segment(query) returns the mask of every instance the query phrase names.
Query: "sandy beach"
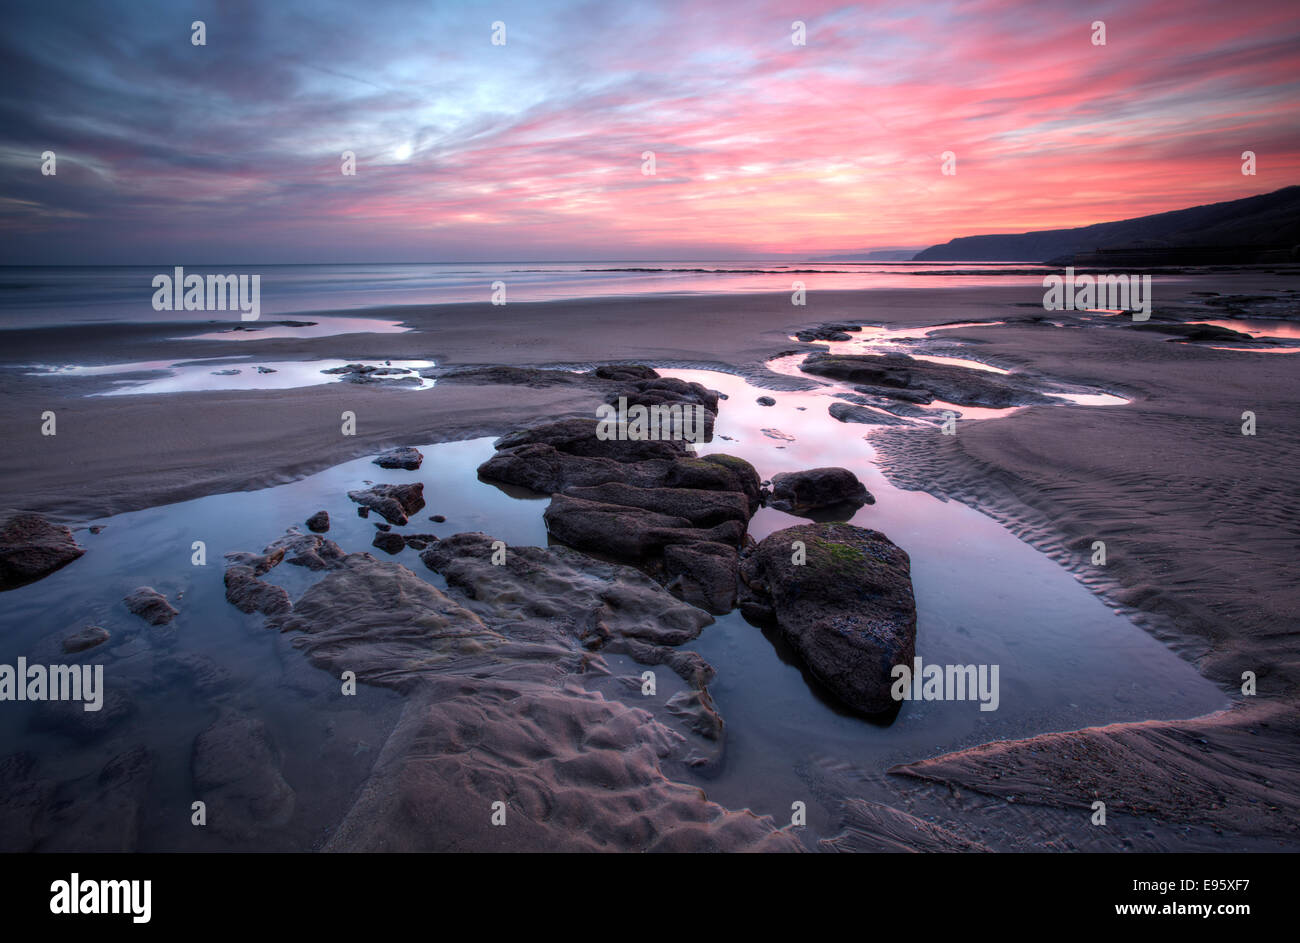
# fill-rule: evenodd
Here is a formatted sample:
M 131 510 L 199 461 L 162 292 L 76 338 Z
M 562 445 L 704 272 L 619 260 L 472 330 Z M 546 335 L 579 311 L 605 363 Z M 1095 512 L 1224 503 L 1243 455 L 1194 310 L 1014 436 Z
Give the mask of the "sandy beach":
M 729 672 L 715 657 L 704 669 L 680 664 L 680 644 L 704 627 L 650 638 L 611 622 L 606 683 L 548 698 L 549 676 L 502 626 L 537 622 L 525 635 L 581 675 L 582 648 L 541 620 L 542 603 L 517 612 L 508 601 L 568 587 L 556 601 L 645 578 L 570 559 L 536 558 L 553 581 L 545 592 L 520 571 L 508 592 L 493 569 L 458 572 L 453 557 L 424 561 L 451 582 L 452 600 L 432 602 L 489 680 L 471 698 L 456 680 L 395 684 L 393 654 L 339 624 L 332 600 L 349 591 L 342 570 L 295 602 L 288 629 L 328 641 L 306 643 L 317 668 L 374 663 L 372 683 L 397 689 L 405 699 L 375 766 L 357 769 L 365 785 L 335 798 L 329 848 L 648 848 L 1111 850 L 1295 850 L 1300 819 L 1296 550 L 1300 539 L 1290 500 L 1300 482 L 1300 396 L 1294 354 L 1228 348 L 1134 325 L 1128 317 L 1042 312 L 1040 288 L 992 287 L 816 292 L 799 308 L 784 294 L 631 297 L 557 302 L 382 308 L 347 314 L 403 323 L 408 332 L 241 339 L 237 345 L 195 338 L 213 325 L 127 322 L 4 331 L 0 415 L 11 445 L 0 458 L 0 507 L 73 525 L 201 498 L 270 489 L 400 445 L 458 442 L 592 414 L 617 382 L 578 374 L 609 363 L 730 374 L 777 396 L 817 389 L 817 376 L 771 369 L 774 359 L 828 348 L 791 335 L 826 323 L 902 328 L 984 322 L 931 334 L 926 352 L 978 361 L 1024 378 L 1097 390 L 1129 402 L 1106 407 L 1068 403 L 1018 407 L 1000 418 L 965 421 L 951 437 L 930 426 L 841 425 L 869 442 L 884 476 L 899 489 L 931 494 L 975 508 L 1042 553 L 1218 686 L 1230 709 L 1202 718 L 1144 720 L 972 745 L 962 751 L 899 755 L 886 771 L 832 762 L 799 774 L 822 798 L 820 841 L 801 841 L 780 820 L 711 801 L 698 769 L 726 769 L 725 735 L 714 734 L 712 759 L 701 760 L 700 725 L 715 722 L 706 680 Z M 179 363 L 237 354 L 254 363 L 432 361 L 430 390 L 334 382 L 288 389 L 101 396 L 125 375 L 31 375 L 32 364 Z M 1172 279 L 1161 287 L 1152 321 L 1170 323 L 1278 312 L 1300 325 L 1294 273 L 1248 269 Z M 616 680 L 636 664 L 673 664 L 690 710 L 631 707 Z M 529 828 L 493 845 L 462 808 L 484 789 L 484 776 L 520 799 Z M 357 563 L 376 596 L 376 605 L 397 619 L 421 580 Z M 1079 829 L 1095 799 L 1143 824 L 1138 831 Z M 529 732 L 520 731 L 509 705 L 522 689 L 538 699 Z M 496 745 L 485 754 L 455 746 L 457 728 Z M 626 802 L 615 809 L 593 795 L 612 776 Z M 312 674 L 299 652 L 277 641 L 292 675 Z M 640 604 L 663 614 L 662 589 L 648 581 Z M 41 435 L 43 411 L 57 415 L 57 436 Z M 1244 409 L 1258 417 L 1255 436 L 1241 435 Z M 1254 672 L 1258 692 L 1242 696 L 1242 672 Z M 411 757 L 432 750 L 444 760 L 412 767 Z M 355 436 L 340 432 L 345 410 L 356 414 Z M 1104 567 L 1091 562 L 1096 539 L 1107 544 Z M 331 312 L 301 312 L 295 321 L 328 320 Z M 433 800 L 460 796 L 459 813 Z M 679 744 L 682 715 L 696 731 Z M 591 741 L 595 727 L 610 731 L 598 749 Z M 635 741 L 636 762 L 615 761 Z M 574 831 L 599 821 L 585 840 Z

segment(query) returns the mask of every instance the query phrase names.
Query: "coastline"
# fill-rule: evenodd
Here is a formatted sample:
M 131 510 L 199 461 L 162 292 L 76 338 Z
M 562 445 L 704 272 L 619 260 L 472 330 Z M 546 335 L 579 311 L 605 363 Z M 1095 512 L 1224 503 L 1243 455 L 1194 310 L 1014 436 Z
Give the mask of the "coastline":
M 834 320 L 909 326 L 968 321 L 1013 321 L 953 335 L 984 360 L 1120 392 L 1134 401 L 1091 422 L 1084 406 L 1031 407 L 996 421 L 969 423 L 952 439 L 914 429 L 872 429 L 881 468 L 899 486 L 969 503 L 1072 570 L 1089 588 L 1125 608 L 1226 690 L 1245 666 L 1277 665 L 1260 676 L 1260 700 L 1206 719 L 1125 724 L 985 745 L 896 767 L 910 776 L 1047 806 L 1079 806 L 1079 756 L 1094 765 L 1085 793 L 1109 789 L 1117 808 L 1257 836 L 1277 835 L 1300 811 L 1299 731 L 1293 722 L 1298 664 L 1289 637 L 1276 633 L 1297 611 L 1297 590 L 1285 577 L 1292 547 L 1259 524 L 1286 529 L 1285 501 L 1299 483 L 1300 421 L 1291 358 L 1211 350 L 1113 324 L 1063 332 L 1024 322 L 1038 289 L 998 287 L 968 292 L 908 290 L 817 294 L 801 309 L 782 295 L 597 300 L 346 312 L 405 321 L 412 332 L 240 342 L 168 340 L 198 326 L 129 325 L 9 331 L 4 366 L 31 362 L 30 351 L 60 348 L 65 360 L 83 362 L 91 350 L 131 350 L 130 361 L 238 354 L 265 360 L 423 358 L 437 361 L 440 374 L 489 365 L 571 366 L 633 361 L 659 367 L 709 367 L 739 374 L 765 389 L 799 389 L 802 381 L 766 370 L 765 361 L 781 352 L 819 349 L 788 338 L 797 329 Z M 0 418 L 32 437 L 0 458 L 1 505 L 78 522 L 209 494 L 260 489 L 408 441 L 438 442 L 506 432 L 536 420 L 593 415 L 601 396 L 579 384 L 534 385 L 445 381 L 424 392 L 333 384 L 278 391 L 203 392 L 83 398 L 103 380 L 18 376 L 6 369 Z M 1104 573 L 1091 573 L 1077 561 L 1097 531 L 1117 535 L 1137 553 L 1116 553 Z M 1238 469 L 1252 467 L 1246 445 L 1269 446 L 1272 490 L 1226 488 Z M 1271 778 L 1263 811 L 1258 792 L 1224 802 L 1222 784 L 1242 769 Z M 1231 437 L 1237 401 L 1254 397 L 1269 438 Z M 44 408 L 58 412 L 59 436 L 42 439 L 36 419 Z M 357 436 L 340 437 L 339 416 L 346 409 L 358 413 Z M 545 324 L 561 310 L 574 328 L 552 337 Z M 1185 477 L 1194 468 L 1200 475 L 1171 495 L 1169 471 Z M 1204 397 L 1207 376 L 1215 379 L 1218 399 Z M 1248 273 L 1241 290 L 1254 291 L 1260 275 Z M 1186 301 L 1199 285 L 1193 281 L 1171 305 Z M 489 333 L 481 327 L 485 308 L 496 318 Z M 1134 442 L 1148 455 L 1135 461 Z

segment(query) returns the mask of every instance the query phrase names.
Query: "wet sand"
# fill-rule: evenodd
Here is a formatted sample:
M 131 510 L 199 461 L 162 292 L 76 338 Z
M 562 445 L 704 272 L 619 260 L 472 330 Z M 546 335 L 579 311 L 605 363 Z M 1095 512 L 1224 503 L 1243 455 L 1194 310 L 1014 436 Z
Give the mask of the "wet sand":
M 1295 844 L 1300 810 L 1300 741 L 1295 721 L 1299 608 L 1294 562 L 1300 540 L 1293 502 L 1300 476 L 1300 368 L 1292 357 L 1217 350 L 1130 328 L 1121 320 L 1068 329 L 1014 321 L 1043 314 L 1039 288 L 815 293 L 806 307 L 793 307 L 787 295 L 670 297 L 374 310 L 373 317 L 402 320 L 412 332 L 242 341 L 176 340 L 212 327 L 132 324 L 4 332 L 0 413 L 10 446 L 0 457 L 0 512 L 31 509 L 74 522 L 209 494 L 263 488 L 396 444 L 501 433 L 539 418 L 591 414 L 601 396 L 577 386 L 528 387 L 441 382 L 431 391 L 411 391 L 335 384 L 285 391 L 86 397 L 109 387 L 106 378 L 30 377 L 15 368 L 32 363 L 100 363 L 244 355 L 259 359 L 434 360 L 444 370 L 483 364 L 570 365 L 615 361 L 722 369 L 789 390 L 801 381 L 767 372 L 762 363 L 781 352 L 814 348 L 788 340 L 793 330 L 831 320 L 901 325 L 1000 320 L 1012 323 L 953 332 L 986 362 L 1095 386 L 1134 400 L 1125 408 L 1030 407 L 997 421 L 963 424 L 954 438 L 926 429 L 878 430 L 871 438 L 895 484 L 969 502 L 1073 570 L 1087 585 L 1133 611 L 1148 629 L 1191 659 L 1226 691 L 1237 692 L 1242 671 L 1256 672 L 1259 694 L 1208 720 L 1118 725 L 977 748 L 904 766 L 899 771 L 1009 801 L 1085 811 L 1096 797 L 1116 811 Z M 1295 279 L 1251 272 L 1157 286 L 1156 316 L 1208 291 L 1249 294 L 1294 287 Z M 1107 565 L 1092 566 L 1090 546 L 1097 538 L 1107 542 Z M 58 436 L 41 436 L 41 412 L 56 411 Z M 977 840 L 958 826 L 943 838 L 949 848 Z M 1256 412 L 1258 435 L 1241 436 L 1241 412 Z M 340 434 L 340 413 L 357 413 L 357 435 Z

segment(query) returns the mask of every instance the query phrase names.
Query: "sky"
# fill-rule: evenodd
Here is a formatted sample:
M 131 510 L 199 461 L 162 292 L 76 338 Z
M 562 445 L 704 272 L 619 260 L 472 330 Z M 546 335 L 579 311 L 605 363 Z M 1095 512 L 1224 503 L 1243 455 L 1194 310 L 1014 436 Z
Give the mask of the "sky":
M 1249 196 L 1300 182 L 1300 5 L 1291 0 L 1215 0 L 839 3 L 820 0 L 529 2 L 75 2 L 8 0 L 0 36 L 0 264 L 172 264 L 813 257 L 871 248 L 927 245 L 966 235 L 1071 227 Z M 1256 175 L 1242 175 L 1242 151 L 1256 153 Z M 203 21 L 206 45 L 194 46 L 192 22 Z M 345 150 L 355 154 L 355 175 L 341 173 Z M 46 151 L 55 152 L 55 174 L 42 174 Z M 1105 23 L 1105 45 L 1094 44 L 1094 21 Z M 805 24 L 805 44 L 795 45 L 795 21 Z M 495 23 L 504 24 L 504 44 L 493 44 Z

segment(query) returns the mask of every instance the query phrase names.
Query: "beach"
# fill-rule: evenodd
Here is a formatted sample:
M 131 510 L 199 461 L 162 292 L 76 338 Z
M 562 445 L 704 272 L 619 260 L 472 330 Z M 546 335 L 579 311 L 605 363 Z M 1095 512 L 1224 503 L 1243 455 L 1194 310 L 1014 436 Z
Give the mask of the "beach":
M 680 382 L 736 383 L 717 406 L 720 423 L 763 413 L 747 401 L 766 394 L 824 413 L 823 377 L 776 365 L 841 344 L 795 340 L 796 332 L 833 324 L 895 332 L 934 327 L 910 352 L 982 364 L 1084 399 L 1012 406 L 993 419 L 969 414 L 949 436 L 926 424 L 828 421 L 825 451 L 837 436 L 863 451 L 857 476 L 881 475 L 893 494 L 924 493 L 977 511 L 1112 610 L 1110 618 L 1155 639 L 1152 666 L 1167 655 L 1196 669 L 1204 691 L 1172 667 L 1146 682 L 1143 667 L 1091 707 L 1065 703 L 1011 720 L 1000 738 L 964 719 L 926 749 L 919 733 L 856 762 L 834 736 L 797 757 L 768 756 L 775 781 L 802 782 L 816 828 L 795 832 L 773 786 L 750 801 L 728 769 L 744 768 L 747 730 L 726 712 L 731 696 L 741 717 L 756 706 L 728 692 L 728 646 L 708 655 L 710 684 L 678 665 L 684 699 L 667 711 L 630 698 L 619 681 L 691 647 L 671 634 L 650 640 L 614 625 L 602 683 L 555 699 L 503 625 L 542 618 L 513 612 L 505 599 L 543 591 L 525 581 L 493 598 L 494 570 L 454 574 L 455 561 L 436 560 L 443 618 L 471 634 L 482 690 L 466 694 L 463 679 L 400 692 L 371 718 L 354 717 L 379 757 L 362 763 L 312 821 L 330 848 L 757 848 L 771 850 L 1054 850 L 1295 850 L 1300 813 L 1296 551 L 1300 541 L 1291 498 L 1300 484 L 1300 389 L 1294 352 L 1300 307 L 1293 270 L 1242 268 L 1159 280 L 1152 324 L 1261 319 L 1279 327 L 1274 342 L 1207 341 L 1139 326 L 1125 314 L 1044 311 L 1038 283 L 811 291 L 801 307 L 785 292 L 662 294 L 491 304 L 487 302 L 275 313 L 236 343 L 198 336 L 231 329 L 234 322 L 124 320 L 4 330 L 0 414 L 9 447 L 0 458 L 0 515 L 31 511 L 72 527 L 91 561 L 97 550 L 89 523 L 121 533 L 115 515 L 165 514 L 168 506 L 289 487 L 398 446 L 464 443 L 594 414 L 620 381 L 587 374 L 600 365 L 642 365 Z M 430 388 L 338 380 L 283 388 L 131 393 L 121 387 L 197 361 L 203 371 L 312 362 L 415 364 Z M 307 663 L 288 635 L 340 632 L 328 606 L 298 602 L 275 646 L 288 677 L 343 671 L 337 647 Z M 743 456 L 765 482 L 792 463 L 774 449 L 797 450 L 823 433 L 782 421 L 779 432 L 709 446 Z M 484 836 L 475 824 L 484 781 L 520 799 L 527 830 Z M 317 508 L 276 501 L 237 548 L 251 553 Z M 579 597 L 600 581 L 637 580 L 550 556 L 536 560 Z M 297 847 L 298 838 L 269 838 L 296 814 L 285 810 L 226 837 L 230 848 Z M 406 329 L 293 337 L 294 323 L 327 324 L 340 314 Z M 712 690 L 727 732 L 712 736 L 709 761 L 689 761 Z M 417 582 L 385 591 L 395 613 L 431 578 L 410 549 L 397 558 Z M 562 663 L 586 657 L 538 621 L 527 635 Z M 470 464 L 448 516 L 509 497 L 474 490 Z M 910 552 L 915 575 L 934 536 L 908 538 L 904 515 L 884 531 Z M 520 729 L 510 707 L 512 684 L 538 698 L 529 734 Z M 101 366 L 152 363 L 135 374 L 39 372 L 32 365 Z M 22 590 L 25 611 L 84 563 L 80 561 Z M 219 721 L 247 739 L 254 708 L 222 703 Z M 743 630 L 735 612 L 693 629 L 701 643 Z M 356 520 L 330 533 L 354 553 L 371 525 Z M 750 530 L 759 541 L 787 520 L 764 508 Z M 1087 819 L 1097 799 L 1126 827 L 1092 828 Z M 886 512 L 884 491 L 852 520 L 868 526 Z M 454 744 L 456 724 L 471 726 L 485 753 Z M 126 841 L 133 847 L 173 847 L 138 827 Z M 930 598 L 918 589 L 918 646 L 925 638 Z M 596 798 L 612 781 L 626 801 L 615 809 Z M 1051 614 L 1020 612 L 1026 639 Z M 726 644 L 769 646 L 757 627 Z M 540 519 L 516 525 L 546 549 Z M 410 765 L 433 742 L 445 761 Z M 1223 709 L 1181 718 L 1176 711 L 1214 702 Z M 158 582 L 143 571 L 119 576 L 132 585 Z M 46 411 L 56 415 L 57 435 L 41 434 Z M 638 759 L 615 770 L 614 756 L 631 749 Z M 1255 434 L 1242 435 L 1244 410 L 1255 414 Z M 677 744 L 684 702 L 692 730 Z M 589 744 L 595 726 L 609 731 L 599 750 Z M 1254 674 L 1255 694 L 1242 694 L 1243 672 Z M 1093 710 L 1099 726 L 1070 727 Z M 289 594 L 314 591 L 295 576 Z M 450 812 L 436 797 L 462 797 Z M 76 626 L 48 625 L 50 638 Z M 183 518 L 174 539 L 189 544 Z

